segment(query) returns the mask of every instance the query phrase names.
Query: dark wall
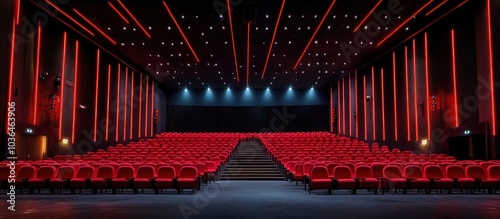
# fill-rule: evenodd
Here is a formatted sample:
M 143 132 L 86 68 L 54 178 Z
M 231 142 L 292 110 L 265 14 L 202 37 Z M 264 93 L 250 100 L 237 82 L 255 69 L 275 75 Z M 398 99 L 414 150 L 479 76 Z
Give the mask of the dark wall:
M 495 151 L 500 147 L 492 134 L 492 101 L 489 87 L 490 79 L 488 47 L 486 17 L 486 1 L 470 3 L 452 13 L 373 62 L 368 66 L 359 69 L 354 73 L 341 77 L 334 84 L 334 104 L 340 114 L 336 129 L 339 133 L 371 142 L 377 142 L 402 149 L 438 153 L 447 153 L 449 148 L 448 135 L 453 132 L 467 130 L 482 122 L 488 122 L 490 129 L 486 135 L 490 141 L 490 159 L 495 157 Z M 498 10 L 498 1 L 492 1 L 492 23 L 494 37 L 498 37 Z M 456 98 L 458 109 L 455 103 L 451 34 L 453 29 L 455 37 L 456 83 Z M 427 35 L 428 62 L 428 82 L 426 78 L 425 35 Z M 498 49 L 495 53 L 495 81 L 498 81 Z M 436 110 L 432 109 L 432 95 L 437 98 Z M 420 146 L 423 139 L 431 140 L 428 145 Z M 371 102 L 366 102 L 366 96 L 372 96 Z M 357 95 L 354 95 L 356 82 L 358 86 Z M 366 77 L 366 85 L 363 85 L 363 77 Z M 495 104 L 498 105 L 498 89 Z M 495 44 L 498 48 L 498 39 L 494 39 Z M 454 117 L 458 111 L 458 122 Z M 349 98 L 351 102 L 351 109 L 349 112 Z M 363 103 L 368 104 L 365 109 Z M 381 104 L 384 97 L 384 105 Z M 372 115 L 374 109 L 376 115 Z

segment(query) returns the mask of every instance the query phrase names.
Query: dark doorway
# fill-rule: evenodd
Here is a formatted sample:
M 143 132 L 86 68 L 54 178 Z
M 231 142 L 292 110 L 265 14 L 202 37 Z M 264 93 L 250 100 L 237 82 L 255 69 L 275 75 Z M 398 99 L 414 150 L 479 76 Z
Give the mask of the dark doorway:
M 472 159 L 479 160 L 487 160 L 486 153 L 487 155 L 486 146 L 486 139 L 484 134 L 475 134 L 477 135 L 463 136 L 453 137 L 449 139 L 449 149 L 450 155 L 454 156 L 460 160 Z
M 46 154 L 46 136 L 38 135 L 29 135 L 21 133 L 16 132 L 15 141 L 16 139 L 16 155 L 19 160 L 40 160 L 45 158 Z

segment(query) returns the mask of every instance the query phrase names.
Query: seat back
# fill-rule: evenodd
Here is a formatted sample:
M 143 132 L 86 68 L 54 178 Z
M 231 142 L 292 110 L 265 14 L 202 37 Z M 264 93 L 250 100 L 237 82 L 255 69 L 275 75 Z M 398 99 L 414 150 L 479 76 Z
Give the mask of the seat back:
M 421 169 L 420 166 L 414 165 L 409 165 L 404 168 L 404 171 L 406 178 L 423 178 L 423 174 Z
M 355 174 L 356 178 L 373 178 L 373 173 L 371 167 L 367 165 L 360 165 L 355 168 Z
M 303 170 L 304 172 L 304 166 L 303 168 L 304 164 L 302 163 L 296 163 L 294 169 L 295 167 L 295 174 L 296 176 L 300 176 L 304 175 L 303 172 L 304 174 Z
M 446 174 L 448 178 L 466 178 L 466 176 L 465 172 L 461 166 L 455 165 L 448 165 L 446 168 Z
M 136 178 L 146 178 L 151 179 L 149 178 L 154 178 L 155 174 L 155 169 L 151 166 L 147 165 L 143 165 L 138 168 L 136 174 Z
M 114 168 L 112 166 L 106 165 L 102 165 L 97 169 L 96 178 L 114 178 Z
M 215 163 L 216 162 L 210 161 L 205 161 L 205 166 L 206 164 L 207 171 L 216 171 L 217 167 Z
M 56 177 L 56 178 L 63 179 L 70 179 L 74 177 L 75 173 L 75 168 L 72 166 L 61 166 L 57 172 Z
M 176 171 L 174 167 L 170 166 L 163 166 L 158 169 L 158 178 L 175 178 L 176 176 Z
M 192 166 L 183 166 L 181 169 L 179 176 L 181 178 L 189 178 L 196 179 L 198 176 L 198 172 L 196 168 Z
M 378 178 L 379 177 L 384 177 L 383 172 L 383 170 L 386 165 L 383 163 L 372 163 L 371 166 L 372 172 L 374 177 Z
M 10 175 L 10 167 L 5 165 L 1 166 L 0 167 L 0 180 L 7 180 Z
M 314 163 L 305 163 L 303 167 L 303 174 L 307 176 L 309 176 L 310 175 L 310 171 L 314 165 Z
M 341 166 L 336 166 L 334 169 L 334 173 L 333 175 L 335 179 L 348 179 L 352 178 L 352 176 L 351 169 L 350 168 L 346 166 L 340 165 Z
M 399 166 L 391 165 L 389 165 L 383 168 L 383 176 L 386 178 L 403 178 L 401 171 Z
M 198 173 L 203 174 L 207 171 L 206 165 L 203 163 L 197 163 L 196 165 L 195 163 L 195 167 L 197 168 Z
M 76 178 L 81 178 L 90 179 L 94 177 L 95 173 L 95 168 L 91 166 L 84 166 L 80 167 L 77 173 Z
M 427 178 L 443 178 L 445 177 L 443 172 L 441 168 L 442 167 L 440 167 L 436 165 L 429 165 L 424 167 L 424 176 Z
M 34 166 L 27 166 L 29 165 L 20 167 L 18 171 L 17 170 L 17 174 L 16 178 L 19 179 L 30 179 L 34 177 L 35 177 L 36 169 Z
M 327 179 L 329 178 L 328 173 L 328 169 L 324 166 L 314 166 L 311 170 L 311 179 Z
M 500 165 L 490 165 L 487 169 L 489 179 L 490 178 L 500 179 Z
M 119 178 L 134 178 L 134 174 L 135 172 L 132 166 L 121 166 L 120 168 L 119 166 L 116 177 Z
M 488 178 L 486 172 L 481 166 L 477 165 L 470 165 L 472 166 L 467 166 L 465 169 L 467 178 L 483 179 Z

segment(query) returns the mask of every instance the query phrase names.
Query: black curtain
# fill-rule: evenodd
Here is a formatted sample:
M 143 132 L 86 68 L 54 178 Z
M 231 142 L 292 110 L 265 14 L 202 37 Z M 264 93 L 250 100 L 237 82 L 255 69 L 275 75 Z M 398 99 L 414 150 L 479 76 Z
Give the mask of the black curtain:
M 329 126 L 329 122 L 328 106 L 320 105 L 322 106 L 282 106 L 238 107 L 200 106 L 167 106 L 167 131 L 172 132 L 288 132 L 311 131 L 327 131 Z

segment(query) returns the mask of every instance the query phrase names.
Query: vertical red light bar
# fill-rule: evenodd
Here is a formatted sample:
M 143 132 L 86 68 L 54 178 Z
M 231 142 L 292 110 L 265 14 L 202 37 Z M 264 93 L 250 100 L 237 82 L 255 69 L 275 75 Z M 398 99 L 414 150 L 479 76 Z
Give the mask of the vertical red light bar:
M 397 106 L 397 86 L 396 80 L 397 82 L 396 73 L 396 56 L 395 52 L 392 53 L 393 57 L 393 85 L 394 111 L 394 131 L 395 137 L 394 135 L 395 141 L 398 141 L 398 125 Z
M 371 99 L 372 107 L 372 138 L 375 142 L 376 138 L 376 119 L 375 114 L 376 116 L 375 93 L 375 70 L 373 66 L 372 69 L 372 95 Z
M 9 78 L 8 91 L 8 95 L 7 100 L 8 98 L 8 103 L 10 103 L 12 99 L 12 85 L 13 81 L 14 63 L 15 45 L 16 27 L 16 23 L 15 19 L 13 19 L 12 26 L 11 44 L 10 59 Z M 7 131 L 9 126 L 7 122 L 5 124 L 6 131 Z M 8 117 L 8 112 L 6 115 L 6 122 Z
M 415 140 L 418 141 L 419 141 L 419 132 L 418 117 L 418 113 L 417 88 L 417 70 L 416 47 L 416 41 L 417 40 L 413 39 L 413 80 L 414 90 L 413 94 L 414 98 L 414 106 L 415 126 L 415 134 L 416 132 Z
M 76 142 L 75 141 L 75 134 L 76 114 L 76 110 L 78 82 L 78 69 L 79 43 L 80 42 L 76 41 L 75 50 L 75 55 L 74 78 L 73 97 L 73 102 L 72 125 L 72 143 Z
M 424 50 L 425 67 L 426 87 L 426 93 L 425 102 L 427 114 L 427 139 L 429 140 L 431 139 L 431 135 L 430 116 L 430 105 L 429 101 L 428 101 L 430 97 L 429 88 L 429 77 L 428 58 L 428 40 L 427 33 L 424 33 Z
M 93 133 L 94 137 L 94 142 L 98 141 L 97 140 L 97 126 L 98 108 L 98 100 L 99 94 L 98 96 L 99 90 L 99 77 L 100 59 L 100 51 L 101 50 L 97 49 L 96 72 L 95 91 L 95 101 L 94 114 L 95 112 L 94 119 L 94 129 Z
M 340 92 L 340 88 L 341 90 L 340 84 L 340 80 L 338 80 L 337 95 L 338 93 L 338 105 L 337 110 L 338 108 L 337 112 L 338 116 L 337 117 L 338 131 L 340 134 L 341 130 L 341 120 L 340 122 L 341 117 L 340 112 L 341 112 L 340 108 L 341 110 L 341 102 L 340 97 L 341 99 Z
M 342 121 L 343 125 L 343 134 L 346 135 L 346 119 L 345 114 L 346 116 L 345 110 L 346 112 L 345 90 L 345 78 L 346 77 L 342 78 L 342 112 L 343 117 Z
M 331 84 L 330 87 L 330 107 L 329 105 L 330 112 L 329 110 L 330 114 L 330 122 L 329 120 L 330 128 L 330 133 L 334 132 L 333 131 L 333 125 L 332 120 L 333 122 L 333 117 L 334 115 L 332 114 L 333 104 L 333 88 Z
M 408 141 L 411 141 L 410 121 L 409 100 L 409 79 L 408 60 L 408 50 L 406 45 L 405 47 L 405 75 L 406 93 L 406 106 L 407 130 L 407 137 Z
M 381 90 L 382 110 L 382 140 L 385 141 L 386 139 L 385 121 L 385 102 L 384 77 L 384 70 L 385 69 L 381 68 Z
M 19 23 L 20 17 L 20 10 L 21 0 L 16 0 L 16 25 L 20 24 Z
M 489 51 L 488 49 L 489 60 L 490 82 L 491 103 L 492 121 L 492 136 L 496 136 L 497 127 L 496 126 L 496 106 L 495 99 L 494 78 L 495 80 L 494 74 L 494 70 L 493 51 L 492 32 L 491 15 L 491 11 L 490 0 L 487 0 L 487 18 L 488 38 Z
M 249 84 L 250 64 L 250 26 L 251 28 L 250 24 L 252 23 L 248 22 L 247 23 L 247 59 L 246 78 L 246 84 L 247 88 Z
M 123 92 L 124 98 L 124 110 L 123 119 L 124 123 L 123 128 L 123 141 L 126 141 L 127 123 L 127 103 L 128 97 L 127 99 L 128 89 L 128 67 L 126 67 L 125 70 L 125 87 Z
M 154 81 L 152 81 L 151 98 L 151 116 L 153 119 L 154 111 L 154 99 L 155 95 L 154 97 L 155 92 L 154 87 Z M 151 126 L 150 129 L 150 134 L 151 132 L 150 136 L 153 137 L 154 135 L 154 130 L 153 126 L 154 122 L 152 118 L 150 121 Z
M 61 79 L 61 86 L 60 105 L 60 109 L 59 116 L 60 114 L 59 123 L 59 140 L 63 139 L 62 138 L 62 128 L 63 112 L 64 95 L 65 79 L 65 74 L 66 50 L 67 34 L 68 33 L 64 32 L 63 37 L 63 47 L 62 60 Z
M 355 108 L 357 117 L 356 118 L 356 136 L 354 137 L 358 138 L 359 136 L 359 125 L 358 112 L 359 114 L 358 105 L 358 86 L 357 71 L 355 71 L 355 77 L 354 81 L 355 85 Z
M 231 35 L 233 52 L 234 61 L 235 65 L 235 69 L 237 81 L 237 82 L 241 81 L 239 79 L 239 68 L 237 58 L 236 47 L 235 43 L 233 26 L 232 21 L 232 14 L 231 10 L 228 10 L 228 11 L 229 23 Z M 231 9 L 232 8 L 230 2 L 230 0 L 226 0 L 227 6 L 228 9 Z
M 453 84 L 454 99 L 455 113 L 455 127 L 457 127 L 459 126 L 458 107 L 457 88 L 456 75 L 456 66 L 455 47 L 455 36 L 454 29 L 451 30 L 451 34 L 452 60 L 452 64 Z
M 367 112 L 366 114 L 367 109 L 366 104 L 366 100 L 364 98 L 366 98 L 366 75 L 364 75 L 363 78 L 363 92 L 364 96 L 363 101 L 364 111 L 364 140 L 367 140 L 368 136 L 367 129 Z
M 107 83 L 108 81 L 107 88 L 107 100 L 106 117 L 106 125 L 105 140 L 108 141 L 109 137 L 109 120 L 110 102 L 110 90 L 111 72 L 111 65 L 108 64 L 108 78 Z
M 41 22 L 39 18 L 38 21 L 38 30 L 37 41 L 36 60 L 35 70 L 34 79 L 35 79 L 34 86 L 34 108 L 33 123 L 35 126 L 37 122 L 37 118 L 38 98 L 38 77 L 40 62 L 40 57 L 41 39 L 41 35 L 42 31 L 41 26 Z
M 139 103 L 139 113 L 138 117 L 139 115 L 138 121 L 139 119 L 138 124 L 138 135 L 139 139 L 141 136 L 141 132 L 142 118 L 142 73 L 140 76 L 140 86 Z
M 351 78 L 349 75 L 348 82 L 348 103 L 349 119 L 349 136 L 352 136 L 352 118 L 351 101 Z
M 129 139 L 133 139 L 133 126 L 134 126 L 133 122 L 134 112 L 133 114 L 134 106 L 134 88 L 135 90 L 134 83 L 134 72 L 133 70 L 131 75 L 130 96 L 130 123 L 129 121 L 130 128 L 129 135 Z
M 121 71 L 121 67 L 120 63 L 118 63 L 117 80 L 117 84 L 116 103 L 116 122 L 115 127 L 116 125 L 115 134 L 115 141 L 118 141 L 119 137 L 119 130 L 120 125 L 119 124 L 120 106 L 120 81 Z
M 145 111 L 144 128 L 144 137 L 147 137 L 148 135 L 148 122 L 149 116 L 148 118 L 148 113 L 149 103 L 148 105 L 149 99 L 149 77 L 146 77 L 146 87 L 145 91 L 146 95 L 145 100 L 146 100 L 145 107 Z

